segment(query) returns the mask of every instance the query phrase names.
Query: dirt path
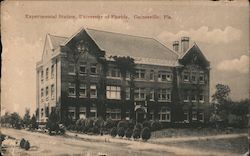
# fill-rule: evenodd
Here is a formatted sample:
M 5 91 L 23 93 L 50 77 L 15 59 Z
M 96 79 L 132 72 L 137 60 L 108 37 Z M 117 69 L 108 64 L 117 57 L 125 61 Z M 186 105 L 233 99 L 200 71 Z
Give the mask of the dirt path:
M 215 155 L 222 156 L 228 156 L 237 155 L 227 152 L 216 152 L 187 147 L 189 148 L 178 147 L 178 143 L 176 146 L 170 146 L 153 143 L 137 141 L 128 140 L 117 138 L 113 138 L 109 136 L 92 136 L 83 134 L 67 133 L 68 137 L 56 136 L 49 136 L 44 134 L 12 129 L 1 129 L 4 134 L 9 135 L 18 139 L 24 138 L 29 140 L 32 146 L 33 146 L 30 151 L 24 151 L 17 148 L 19 147 L 13 147 L 12 151 L 15 151 L 15 156 L 24 154 L 29 155 L 66 155 L 79 155 L 96 156 L 99 152 L 108 154 L 108 156 L 125 156 L 129 155 L 138 156 L 152 156 L 150 155 L 159 156 L 211 156 Z M 174 139 L 180 139 L 179 137 Z M 153 138 L 152 141 L 156 141 Z

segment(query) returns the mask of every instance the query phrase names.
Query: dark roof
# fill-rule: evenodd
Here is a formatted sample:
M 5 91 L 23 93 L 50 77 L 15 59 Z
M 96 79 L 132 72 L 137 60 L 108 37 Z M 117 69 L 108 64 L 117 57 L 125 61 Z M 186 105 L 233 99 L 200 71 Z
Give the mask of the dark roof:
M 105 51 L 107 56 L 129 56 L 139 58 L 147 58 L 165 60 L 176 60 L 178 59 L 178 55 L 174 52 L 162 44 L 158 41 L 152 38 L 135 36 L 125 34 L 110 32 L 91 29 L 86 29 L 86 31 L 89 35 L 101 49 Z

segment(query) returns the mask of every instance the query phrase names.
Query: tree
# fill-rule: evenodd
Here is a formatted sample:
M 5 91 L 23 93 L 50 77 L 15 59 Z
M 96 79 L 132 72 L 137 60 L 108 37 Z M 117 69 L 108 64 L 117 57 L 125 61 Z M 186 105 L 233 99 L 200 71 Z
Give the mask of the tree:
M 212 119 L 217 119 L 223 121 L 225 123 L 227 123 L 228 119 L 228 116 L 231 110 L 233 104 L 229 96 L 231 91 L 229 86 L 228 85 L 218 84 L 216 86 L 216 90 L 214 94 L 212 96 L 213 111 L 212 116 L 217 117 Z M 218 124 L 218 120 L 214 121 L 216 125 Z
M 37 120 L 35 115 L 33 113 L 32 119 L 31 117 L 30 125 L 32 129 L 37 129 L 38 127 L 38 125 Z
M 55 110 L 52 110 L 51 114 L 49 116 L 48 120 L 46 124 L 47 129 L 48 127 L 49 133 L 50 135 L 52 131 L 55 131 L 57 134 L 59 131 L 59 117 Z
M 11 126 L 14 128 L 21 129 L 21 128 L 23 125 L 22 119 L 21 118 L 18 113 L 15 112 L 11 114 L 10 117 L 9 121 Z
M 25 110 L 25 114 L 23 118 L 23 123 L 25 127 L 28 127 L 29 126 L 31 121 L 30 116 L 30 111 L 31 110 L 27 109 Z

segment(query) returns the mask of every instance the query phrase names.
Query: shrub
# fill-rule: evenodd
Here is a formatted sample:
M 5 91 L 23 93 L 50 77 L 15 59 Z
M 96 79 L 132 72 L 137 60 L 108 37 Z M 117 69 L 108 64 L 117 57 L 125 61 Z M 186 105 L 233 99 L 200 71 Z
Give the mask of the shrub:
M 118 122 L 117 127 L 118 129 L 122 127 L 122 128 L 127 129 L 129 124 L 128 121 L 124 120 L 122 120 Z
M 133 130 L 135 125 L 135 121 L 131 120 L 129 120 L 128 123 L 128 128 L 132 129 Z
M 99 118 L 95 120 L 94 121 L 93 125 L 99 128 L 99 129 L 103 127 L 104 127 L 104 120 L 101 118 Z
M 23 148 L 24 148 L 24 146 L 25 142 L 26 142 L 24 138 L 22 138 L 20 142 L 20 147 Z
M 146 141 L 149 139 L 150 139 L 151 136 L 151 132 L 149 128 L 147 127 L 143 128 L 143 129 L 141 133 L 141 138 Z
M 140 134 L 141 130 L 136 128 L 133 130 L 133 138 L 135 139 L 139 139 L 140 138 Z
M 139 129 L 141 131 L 143 127 L 144 126 L 140 123 L 137 123 L 134 128 L 137 129 Z
M 30 145 L 29 141 L 25 141 L 24 144 L 24 148 L 25 150 L 29 150 L 30 149 Z
M 92 128 L 94 124 L 94 120 L 91 118 L 87 118 L 85 122 L 85 129 L 87 132 L 91 132 L 91 128 Z
M 125 134 L 126 138 L 131 138 L 133 133 L 133 130 L 129 128 L 125 131 Z
M 143 124 L 143 128 L 148 127 L 150 130 L 151 128 L 151 121 L 144 121 Z
M 95 134 L 99 134 L 100 132 L 100 128 L 97 126 L 95 126 L 91 128 L 90 131 Z
M 153 131 L 160 130 L 162 126 L 160 122 L 158 121 L 155 121 L 151 122 L 151 130 Z
M 117 135 L 117 128 L 113 127 L 111 130 L 110 134 L 113 138 L 114 137 Z
M 85 124 L 86 120 L 84 119 L 78 119 L 75 124 L 75 129 L 78 131 L 84 132 L 85 128 Z
M 123 137 L 124 137 L 125 133 L 125 131 L 123 127 L 119 127 L 117 132 L 118 136 Z
M 104 127 L 108 129 L 110 129 L 114 127 L 116 127 L 116 122 L 114 120 L 108 119 L 104 122 Z

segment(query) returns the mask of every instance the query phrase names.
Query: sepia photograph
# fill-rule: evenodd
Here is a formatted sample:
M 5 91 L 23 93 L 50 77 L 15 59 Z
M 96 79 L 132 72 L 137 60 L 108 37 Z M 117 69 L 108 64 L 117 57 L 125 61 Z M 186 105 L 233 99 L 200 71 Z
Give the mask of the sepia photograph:
M 2 51 L 0 135 L 1 141 L 1 155 L 12 156 L 166 156 L 249 156 L 250 115 L 249 85 L 249 4 L 248 0 L 184 1 L 84 1 L 13 1 L 1 1 L 1 33 Z

